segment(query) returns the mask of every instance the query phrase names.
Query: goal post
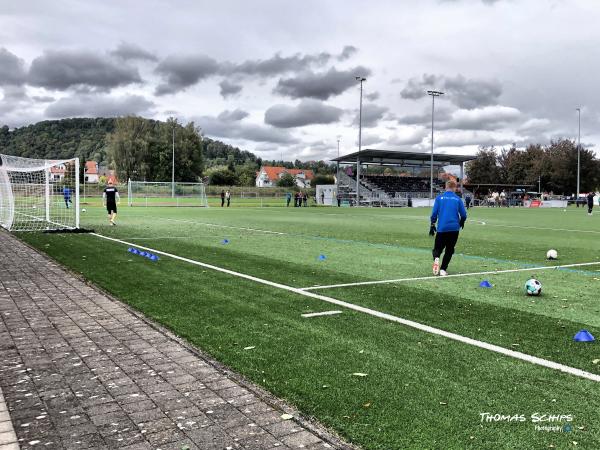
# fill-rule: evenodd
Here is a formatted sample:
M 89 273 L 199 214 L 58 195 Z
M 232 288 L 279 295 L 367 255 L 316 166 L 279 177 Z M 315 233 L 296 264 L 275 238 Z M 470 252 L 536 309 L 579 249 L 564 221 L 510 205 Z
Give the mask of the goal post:
M 71 229 L 79 229 L 79 159 L 54 160 L 32 159 L 0 154 L 0 226 L 11 231 L 37 231 Z
M 170 206 L 181 207 L 185 206 L 194 207 L 208 207 L 208 202 L 204 183 L 180 182 L 173 183 L 171 182 L 149 182 L 128 180 L 128 206 Z

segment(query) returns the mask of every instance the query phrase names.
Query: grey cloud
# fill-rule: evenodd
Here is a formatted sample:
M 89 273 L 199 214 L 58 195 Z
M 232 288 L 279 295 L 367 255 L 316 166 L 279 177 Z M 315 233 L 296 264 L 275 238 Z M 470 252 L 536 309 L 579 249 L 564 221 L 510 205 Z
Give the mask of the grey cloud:
M 141 78 L 137 69 L 122 63 L 118 63 L 107 56 L 82 50 L 72 51 L 48 51 L 33 60 L 29 74 L 29 80 L 30 84 L 50 89 L 65 90 L 71 87 L 81 86 L 99 90 L 104 90 L 141 82 Z
M 0 117 L 12 112 L 23 111 L 27 111 L 31 103 L 29 98 L 26 93 L 24 86 L 8 85 L 2 89 L 3 96 L 0 102 Z
M 362 146 L 370 146 L 381 143 L 384 140 L 380 135 L 376 134 L 367 133 L 363 133 L 361 140 L 362 140 Z
M 29 100 L 24 86 L 18 86 L 12 85 L 14 86 L 5 86 L 3 89 L 3 102 L 13 102 L 18 101 Z
M 217 61 L 205 55 L 197 55 L 193 56 L 169 56 L 156 67 L 155 72 L 163 78 L 164 82 L 157 86 L 154 94 L 159 95 L 172 94 L 183 90 L 195 84 L 199 81 L 207 78 L 217 73 L 219 66 Z
M 351 45 L 346 45 L 343 49 L 341 53 L 336 58 L 340 61 L 344 61 L 350 58 L 356 54 L 358 50 L 357 48 Z
M 378 99 L 380 96 L 379 92 L 373 92 L 364 95 L 365 98 L 370 101 L 374 101 Z
M 427 96 L 427 90 L 436 89 L 442 90 L 450 101 L 460 107 L 469 109 L 487 105 L 496 104 L 502 92 L 502 86 L 498 80 L 468 79 L 460 74 L 453 77 L 448 77 L 441 75 L 424 74 L 421 78 L 416 77 L 411 78 L 401 92 L 402 98 L 409 99 L 419 99 Z
M 388 108 L 374 104 L 364 104 L 362 110 L 362 126 L 368 128 L 377 126 L 378 122 L 382 119 L 384 115 L 388 110 Z M 354 125 L 358 125 L 359 121 L 359 111 L 357 111 L 356 116 L 354 120 Z
M 314 100 L 303 100 L 297 106 L 281 105 L 275 105 L 269 108 L 265 113 L 265 123 L 272 125 L 279 128 L 286 128 L 299 127 L 312 124 L 327 124 L 337 122 L 343 113 L 342 109 L 328 105 L 326 105 L 321 102 Z
M 120 97 L 114 97 L 107 95 L 78 95 L 76 96 L 63 98 L 48 106 L 45 112 L 46 116 L 52 118 L 75 117 L 112 117 L 132 114 L 137 115 L 149 114 L 154 106 L 154 103 L 139 95 L 128 95 Z
M 223 98 L 226 98 L 237 94 L 242 91 L 242 86 L 238 84 L 232 82 L 228 80 L 224 80 L 219 83 L 220 89 L 220 93 Z
M 438 128 L 443 129 L 474 130 L 493 130 L 505 127 L 507 124 L 512 123 L 521 118 L 522 114 L 518 109 L 504 106 L 486 106 L 486 107 L 467 110 L 461 109 L 453 112 L 449 120 L 440 123 Z
M 357 85 L 356 76 L 368 76 L 372 72 L 363 66 L 359 66 L 354 68 L 338 71 L 334 66 L 326 72 L 318 73 L 307 71 L 293 78 L 280 79 L 274 90 L 275 93 L 293 98 L 314 98 L 326 101 L 329 97 L 338 95 L 350 88 Z
M 24 61 L 4 48 L 0 48 L 0 86 L 21 85 L 25 82 L 26 76 Z
M 237 119 L 232 119 L 232 113 L 228 112 L 223 112 L 216 117 L 212 116 L 204 116 L 198 117 L 195 121 L 207 135 L 229 139 L 239 139 L 260 142 L 283 144 L 297 143 L 297 139 L 293 137 L 289 131 L 267 126 L 250 123 Z
M 498 146 L 509 145 L 516 141 L 514 137 L 500 136 L 488 131 L 457 131 L 459 132 L 443 133 L 439 134 L 435 138 L 436 145 L 440 147 L 460 147 L 469 145 L 486 146 Z
M 45 103 L 52 102 L 56 99 L 54 97 L 48 96 L 32 96 L 31 99 L 39 103 Z
M 421 144 L 422 140 L 429 135 L 429 131 L 427 129 L 420 127 L 403 127 L 395 131 L 395 133 L 386 141 L 386 145 L 394 147 L 395 146 L 401 146 Z
M 116 49 L 109 53 L 114 56 L 126 61 L 132 60 L 151 61 L 156 61 L 158 60 L 157 56 L 139 46 L 135 44 L 125 42 L 121 42 Z
M 331 59 L 331 54 L 324 52 L 305 55 L 297 54 L 287 57 L 283 57 L 278 53 L 266 60 L 248 60 L 239 64 L 229 63 L 222 64 L 221 72 L 225 74 L 257 75 L 266 77 L 279 75 L 288 72 L 296 72 L 304 70 L 314 65 L 321 66 L 325 64 Z
M 220 113 L 217 117 L 219 120 L 224 121 L 238 121 L 242 120 L 247 117 L 249 113 L 240 109 L 236 109 L 232 111 L 226 110 Z

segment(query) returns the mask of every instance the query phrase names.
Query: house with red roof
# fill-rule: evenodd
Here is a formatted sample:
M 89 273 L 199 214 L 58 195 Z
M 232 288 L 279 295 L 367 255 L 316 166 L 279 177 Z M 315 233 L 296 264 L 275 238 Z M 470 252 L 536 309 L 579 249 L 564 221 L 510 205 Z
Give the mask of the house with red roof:
M 98 183 L 99 179 L 99 172 L 98 163 L 95 161 L 87 161 L 85 164 L 85 172 L 84 179 L 86 183 Z
M 65 175 L 65 168 L 66 170 L 65 164 L 61 163 L 50 167 L 50 180 L 53 181 L 61 181 L 64 179 Z
M 296 182 L 296 185 L 301 188 L 307 188 L 311 186 L 311 181 L 314 177 L 314 174 L 312 170 L 298 169 L 289 169 L 279 166 L 262 166 L 260 170 L 257 172 L 256 181 L 256 187 L 272 187 L 277 186 L 277 182 L 283 175 L 287 173 L 293 176 Z

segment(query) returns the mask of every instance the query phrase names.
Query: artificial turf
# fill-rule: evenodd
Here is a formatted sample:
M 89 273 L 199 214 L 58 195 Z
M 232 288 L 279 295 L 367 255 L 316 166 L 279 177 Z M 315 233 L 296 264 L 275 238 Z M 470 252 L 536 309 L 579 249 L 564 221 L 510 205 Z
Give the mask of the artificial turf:
M 346 309 L 341 315 L 304 319 L 300 313 L 334 309 L 324 302 L 163 257 L 157 263 L 126 252 L 127 246 L 88 235 L 20 234 L 22 238 L 172 330 L 236 370 L 366 449 L 424 448 L 489 448 L 600 447 L 600 391 L 597 383 L 513 359 Z M 430 275 L 430 240 L 426 209 L 276 208 L 120 208 L 119 227 L 107 227 L 102 209 L 88 206 L 82 225 L 101 234 L 296 287 Z M 600 374 L 598 343 L 574 343 L 571 335 L 584 326 L 600 338 L 599 264 L 572 269 L 487 275 L 494 288 L 478 288 L 480 277 L 423 280 L 384 285 L 326 289 L 315 292 Z M 597 261 L 600 219 L 575 208 L 567 210 L 473 209 L 449 270 L 453 273 L 545 266 L 545 250 L 556 247 L 563 264 Z M 535 413 L 573 415 L 571 432 L 538 432 L 529 417 Z M 523 283 L 533 274 L 544 283 L 543 296 L 534 299 L 524 296 Z M 481 422 L 481 413 L 527 416 L 524 422 Z

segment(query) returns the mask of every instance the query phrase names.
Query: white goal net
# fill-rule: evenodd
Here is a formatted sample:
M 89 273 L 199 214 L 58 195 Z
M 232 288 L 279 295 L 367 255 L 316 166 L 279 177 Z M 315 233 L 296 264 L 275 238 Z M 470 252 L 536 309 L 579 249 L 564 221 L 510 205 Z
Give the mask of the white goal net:
M 0 155 L 0 226 L 10 231 L 33 231 L 71 229 L 79 228 L 79 159 L 55 160 L 30 159 L 7 155 Z
M 165 182 L 150 182 L 136 181 L 128 180 L 128 206 L 173 206 L 208 207 L 208 203 L 204 184 L 203 183 Z

